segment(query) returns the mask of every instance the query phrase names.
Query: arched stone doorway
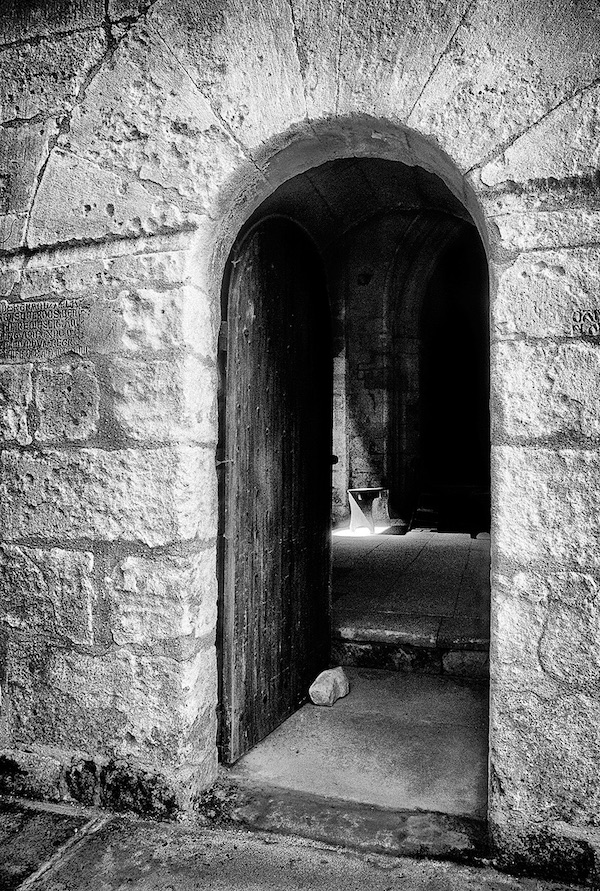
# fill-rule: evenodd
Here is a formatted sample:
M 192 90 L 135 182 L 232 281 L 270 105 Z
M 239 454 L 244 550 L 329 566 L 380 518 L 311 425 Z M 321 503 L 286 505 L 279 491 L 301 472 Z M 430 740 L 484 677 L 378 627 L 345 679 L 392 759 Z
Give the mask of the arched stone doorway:
M 396 412 L 400 402 L 409 403 L 406 390 L 398 399 L 398 344 L 403 345 L 402 321 L 418 328 L 428 287 L 440 258 L 440 244 L 446 246 L 462 233 L 469 232 L 479 262 L 484 251 L 469 212 L 439 177 L 421 168 L 386 159 L 361 157 L 326 162 L 289 178 L 259 206 L 241 229 L 228 262 L 222 300 L 227 321 L 227 358 L 222 357 L 222 368 L 230 371 L 224 378 L 221 416 L 222 532 L 235 527 L 241 537 L 233 548 L 226 540 L 221 550 L 221 619 L 220 623 L 222 760 L 230 762 L 284 719 L 307 693 L 307 680 L 280 710 L 270 708 L 271 719 L 262 711 L 269 696 L 261 698 L 261 673 L 270 659 L 277 672 L 308 678 L 310 659 L 290 645 L 292 635 L 284 620 L 271 624 L 271 636 L 259 638 L 261 618 L 254 617 L 246 605 L 281 598 L 282 586 L 248 593 L 233 581 L 246 571 L 234 567 L 257 547 L 260 521 L 231 523 L 231 511 L 243 510 L 243 501 L 228 482 L 233 458 L 229 445 L 235 437 L 240 397 L 232 378 L 232 355 L 241 356 L 240 344 L 249 328 L 243 321 L 247 309 L 239 285 L 243 274 L 256 276 L 257 262 L 249 263 L 243 249 L 250 234 L 270 224 L 274 240 L 278 227 L 304 229 L 320 254 L 332 317 L 333 388 L 326 375 L 306 382 L 322 400 L 324 392 L 333 402 L 332 450 L 339 459 L 333 470 L 333 515 L 340 517 L 347 508 L 347 487 L 367 482 L 384 487 L 401 476 L 392 466 L 400 451 L 393 447 L 394 436 L 408 421 Z M 252 358 L 256 365 L 237 369 L 239 381 L 262 376 L 266 352 Z M 399 265 L 417 254 L 422 274 L 413 272 L 399 292 Z M 328 578 L 321 574 L 321 589 L 314 602 L 328 604 Z M 235 668 L 240 652 L 246 660 L 258 655 L 257 671 L 246 661 L 245 673 Z M 262 408 L 252 407 L 247 424 L 265 424 Z M 244 735 L 243 725 L 254 727 L 244 743 L 228 747 L 227 740 Z M 405 437 L 419 443 L 421 422 L 415 421 Z M 292 626 L 302 619 L 301 597 L 289 617 Z M 287 577 L 291 561 L 280 549 L 281 577 Z M 266 549 L 270 554 L 281 547 L 282 537 L 273 536 Z M 401 361 L 410 369 L 415 343 L 402 354 Z M 408 376 L 418 381 L 420 356 Z M 247 467 L 246 480 L 257 477 L 257 467 Z M 279 296 L 294 292 L 287 285 L 279 287 Z M 235 699 L 245 703 L 245 712 L 232 706 Z M 310 488 L 306 476 L 301 483 L 306 494 Z M 277 265 L 275 254 L 263 263 Z M 419 481 L 409 480 L 414 493 Z M 325 518 L 319 534 L 329 528 Z M 277 605 L 272 612 L 284 616 Z M 250 501 L 258 499 L 257 488 Z M 265 306 L 273 298 L 265 295 Z M 294 657 L 305 662 L 293 664 Z

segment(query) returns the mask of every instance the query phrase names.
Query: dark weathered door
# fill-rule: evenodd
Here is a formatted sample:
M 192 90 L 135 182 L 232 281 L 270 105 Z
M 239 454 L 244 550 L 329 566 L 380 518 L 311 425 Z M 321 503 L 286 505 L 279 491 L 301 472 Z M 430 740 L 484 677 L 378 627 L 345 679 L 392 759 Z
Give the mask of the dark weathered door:
M 324 276 L 318 253 L 300 227 L 285 218 L 271 217 L 254 227 L 233 252 L 228 304 L 228 326 L 221 473 L 224 514 L 222 518 L 221 669 L 221 713 L 220 744 L 222 761 L 231 763 L 271 732 L 306 699 L 309 684 L 328 662 L 331 472 L 331 359 L 329 317 Z

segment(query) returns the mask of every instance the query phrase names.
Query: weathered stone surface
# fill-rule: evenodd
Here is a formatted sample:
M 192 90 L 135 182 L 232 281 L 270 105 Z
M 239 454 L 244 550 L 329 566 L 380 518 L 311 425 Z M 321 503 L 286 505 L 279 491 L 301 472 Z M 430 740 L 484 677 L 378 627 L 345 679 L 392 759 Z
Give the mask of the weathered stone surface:
M 60 637 L 73 644 L 93 646 L 98 634 L 95 587 L 93 578 L 94 558 L 92 552 L 75 552 L 54 548 L 47 550 L 4 545 L 0 549 L 0 624 L 7 628 L 16 629 L 26 634 L 55 638 Z
M 466 677 L 485 678 L 489 676 L 489 658 L 487 653 L 461 650 L 452 650 L 442 654 L 442 670 L 444 674 L 460 677 Z
M 208 358 L 216 358 L 217 340 L 217 328 L 215 308 L 203 293 L 190 284 L 180 287 L 162 291 L 146 287 L 128 290 L 121 293 L 117 305 L 119 316 L 118 328 L 119 332 L 118 344 L 125 350 L 135 352 L 147 349 L 158 350 L 185 346 Z
M 596 450 L 498 446 L 492 449 L 492 482 L 496 495 L 496 512 L 494 526 L 496 548 L 500 557 L 516 561 L 520 565 L 538 566 L 564 564 L 573 568 L 598 568 L 600 564 L 600 491 L 596 483 L 600 473 L 600 458 Z
M 23 245 L 28 213 L 36 188 L 39 174 L 48 154 L 50 140 L 55 131 L 55 121 L 46 122 L 26 122 L 18 127 L 0 128 L 0 252 L 12 251 Z
M 15 442 L 21 445 L 28 445 L 32 441 L 28 425 L 28 410 L 32 400 L 32 381 L 31 377 L 32 367 L 30 363 L 20 365 L 0 365 L 0 436 L 3 442 L 8 443 Z
M 103 298 L 112 302 L 118 299 L 121 292 L 143 287 L 162 291 L 190 281 L 186 249 L 191 235 L 173 235 L 160 238 L 139 239 L 134 248 L 127 242 L 116 242 L 72 248 L 64 248 L 49 254 L 42 252 L 33 254 L 25 267 L 17 267 L 20 297 L 24 300 L 37 298 L 90 296 L 97 302 Z M 13 259 L 5 261 L 5 268 L 12 271 L 17 261 Z
M 496 683 L 499 689 L 509 688 L 517 690 L 523 684 L 523 678 L 527 677 L 530 688 L 549 694 L 554 688 L 544 673 L 539 657 L 539 647 L 548 613 L 548 587 L 545 574 L 520 571 L 512 572 L 495 572 L 492 578 L 494 592 L 491 621 L 491 647 L 490 658 Z
M 580 208 L 569 210 L 535 211 L 518 209 L 519 201 L 511 202 L 511 208 L 505 212 L 491 214 L 488 218 L 491 229 L 496 228 L 500 244 L 508 250 L 527 251 L 596 244 L 600 241 L 600 212 L 594 209 Z
M 240 148 L 223 126 L 204 97 L 160 37 L 141 23 L 132 28 L 121 42 L 109 65 L 100 71 L 87 91 L 85 101 L 75 110 L 69 132 L 59 139 L 59 144 L 79 156 L 84 156 L 104 167 L 124 168 L 143 182 L 147 180 L 171 190 L 203 212 L 209 212 L 223 183 L 243 158 Z
M 575 342 L 567 344 L 518 342 L 500 342 L 496 347 L 495 364 L 502 371 L 497 375 L 495 428 L 500 436 L 532 438 L 565 435 L 596 437 L 600 436 L 600 347 L 596 344 Z
M 37 193 L 30 217 L 28 244 L 32 248 L 56 243 L 104 238 L 108 236 L 132 237 L 184 229 L 193 225 L 193 215 L 183 213 L 170 196 L 166 199 L 149 191 L 136 179 L 121 176 L 63 151 L 55 150 L 52 154 Z M 55 213 L 58 205 L 62 209 L 60 214 Z
M 155 240 L 151 243 L 138 242 L 134 254 L 126 242 L 86 249 L 65 249 L 50 261 L 42 255 L 34 256 L 24 269 L 7 267 L 11 288 L 16 280 L 22 299 L 45 298 L 85 299 L 91 306 L 88 337 L 89 349 L 98 353 L 160 351 L 186 347 L 207 358 L 216 358 L 218 319 L 218 309 L 194 283 L 194 264 L 186 247 L 187 235 L 165 237 L 164 249 L 160 249 Z
M 309 695 L 312 702 L 317 705 L 326 706 L 332 706 L 338 699 L 347 696 L 350 690 L 349 680 L 341 667 L 336 668 L 325 670 L 319 674 L 309 689 Z
M 325 114 L 335 114 L 338 89 L 338 59 L 339 55 L 343 5 L 342 0 L 332 0 L 326 3 L 316 3 L 312 0 L 294 0 L 290 5 L 293 17 L 294 35 L 297 47 L 299 69 L 303 84 L 308 118 L 317 118 Z
M 544 671 L 567 689 L 588 693 L 600 686 L 600 595 L 597 579 L 590 575 L 571 573 L 558 573 L 549 576 L 546 583 L 548 590 L 548 614 L 540 640 L 539 651 L 540 662 Z
M 111 21 L 116 21 L 124 17 L 134 17 L 139 16 L 145 12 L 152 4 L 152 0 L 108 0 L 108 16 Z
M 196 537 L 210 538 L 216 534 L 216 487 L 213 449 L 180 446 L 139 451 L 131 449 L 108 451 L 97 449 L 80 449 L 76 451 L 49 450 L 39 454 L 5 451 L 0 455 L 1 483 L 0 517 L 6 541 L 32 536 L 69 541 L 84 539 L 135 541 L 154 546 Z
M 216 663 L 214 646 L 207 642 L 191 659 L 145 656 L 123 647 L 95 655 L 49 647 L 45 642 L 13 632 L 8 641 L 4 708 L 8 713 L 16 743 L 31 743 L 95 752 L 100 757 L 109 755 L 132 756 L 145 765 L 178 767 L 185 760 L 200 761 L 205 752 L 214 748 L 214 709 L 216 698 Z
M 64 33 L 78 29 L 87 28 L 101 25 L 104 19 L 104 0 L 55 0 L 51 3 L 40 0 L 31 0 L 25 4 L 20 0 L 5 0 L 0 27 L 0 44 L 18 42 L 55 33 Z
M 67 113 L 72 107 L 88 75 L 99 62 L 106 50 L 107 40 L 103 28 L 96 30 L 70 34 L 68 41 L 60 38 L 43 39 L 32 44 L 24 43 L 0 51 L 0 123 L 38 118 L 42 119 Z
M 168 555 L 152 558 L 130 556 L 120 560 L 106 581 L 109 602 L 111 634 L 116 644 L 150 644 L 156 640 L 166 640 L 184 636 L 199 637 L 213 633 L 216 623 L 216 555 L 214 549 L 210 549 L 186 556 Z
M 61 776 L 63 766 L 60 759 L 55 751 L 42 751 L 43 747 L 32 745 L 26 749 L 16 750 L 8 748 L 0 749 L 0 791 L 5 795 L 13 795 L 25 798 L 51 800 L 60 798 L 61 790 Z M 2 722 L 0 718 L 0 739 L 2 736 Z
M 517 0 L 506 0 L 500 6 L 493 0 L 485 0 L 470 7 L 407 120 L 408 124 L 438 141 L 462 169 L 468 169 L 497 151 L 498 147 L 517 136 L 582 87 L 591 84 L 597 77 L 594 61 L 598 42 L 598 22 L 593 7 L 572 6 L 567 0 L 561 0 L 547 5 L 522 3 Z
M 96 433 L 99 419 L 99 402 L 100 390 L 93 363 L 84 361 L 79 363 L 69 362 L 58 365 L 43 365 L 36 371 L 35 390 L 35 403 L 39 417 L 39 423 L 34 437 L 41 442 L 51 442 L 63 439 L 74 441 L 85 440 Z
M 600 165 L 600 149 L 597 136 L 600 125 L 598 109 L 600 101 L 600 86 L 594 85 L 561 105 L 504 150 L 500 157 L 483 166 L 480 179 L 488 186 L 495 186 L 507 180 L 519 182 L 535 178 L 578 176 L 593 175 Z
M 423 87 L 441 59 L 449 41 L 459 25 L 468 7 L 468 0 L 460 0 L 451 4 L 438 0 L 402 6 L 388 0 L 374 6 L 366 0 L 361 0 L 344 8 L 340 24 L 339 94 L 336 111 L 355 113 L 357 109 L 405 121 L 421 93 Z M 338 28 L 329 30 L 335 39 Z M 321 47 L 317 44 L 317 60 Z
M 497 292 L 492 305 L 492 330 L 496 337 L 523 335 L 533 338 L 581 337 L 580 324 L 585 311 L 600 312 L 600 249 L 591 247 L 566 250 L 544 251 L 523 255 L 501 272 Z
M 597 764 L 600 757 L 600 738 L 597 732 L 600 710 L 597 698 L 589 693 L 559 692 L 550 699 L 522 689 L 507 691 L 492 697 L 492 722 L 493 746 L 491 755 L 494 774 L 501 783 L 492 784 L 493 806 L 499 817 L 506 814 L 517 834 L 523 825 L 534 831 L 565 815 L 574 829 L 594 823 L 600 802 L 600 792 L 597 781 Z
M 216 390 L 216 367 L 208 365 L 193 355 L 183 358 L 161 359 L 112 357 L 108 366 L 114 417 L 126 436 L 136 440 L 184 441 L 217 442 Z
M 284 133 L 289 126 L 305 118 L 306 110 L 290 5 L 284 0 L 271 0 L 267 3 L 256 0 L 230 0 L 218 6 L 208 1 L 185 0 L 176 4 L 157 3 L 149 13 L 149 22 L 169 45 L 184 69 L 203 94 L 208 97 L 217 114 L 243 144 L 252 150 L 274 135 Z

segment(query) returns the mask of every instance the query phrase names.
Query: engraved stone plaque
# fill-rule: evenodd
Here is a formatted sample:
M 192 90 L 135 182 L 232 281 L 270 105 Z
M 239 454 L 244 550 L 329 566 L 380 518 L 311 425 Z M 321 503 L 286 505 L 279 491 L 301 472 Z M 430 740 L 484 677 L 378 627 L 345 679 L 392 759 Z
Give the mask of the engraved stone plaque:
M 71 351 L 82 355 L 86 353 L 89 333 L 90 304 L 78 298 L 59 301 L 42 300 L 19 303 L 10 303 L 4 300 L 0 302 L 0 361 L 15 361 L 19 362 L 54 358 Z

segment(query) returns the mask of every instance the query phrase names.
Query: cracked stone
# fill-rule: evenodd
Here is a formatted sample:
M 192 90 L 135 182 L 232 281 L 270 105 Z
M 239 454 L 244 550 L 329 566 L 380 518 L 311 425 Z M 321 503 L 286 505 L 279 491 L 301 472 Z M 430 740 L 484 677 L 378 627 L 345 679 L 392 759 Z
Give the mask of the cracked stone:
M 224 128 L 201 93 L 157 34 L 142 23 L 131 28 L 112 57 L 111 64 L 100 71 L 87 91 L 85 102 L 75 110 L 69 132 L 58 141 L 65 148 L 102 166 L 117 169 L 124 168 L 141 180 L 157 184 L 190 202 L 195 210 L 208 213 L 217 198 L 222 185 L 243 158 L 240 148 Z

